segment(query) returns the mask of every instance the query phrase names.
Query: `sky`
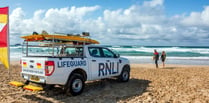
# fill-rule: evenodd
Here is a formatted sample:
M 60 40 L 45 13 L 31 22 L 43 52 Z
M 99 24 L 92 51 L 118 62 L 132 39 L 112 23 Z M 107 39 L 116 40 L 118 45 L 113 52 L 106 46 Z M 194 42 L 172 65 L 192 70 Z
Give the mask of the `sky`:
M 10 20 L 9 18 L 10 32 L 10 44 L 14 44 L 22 42 L 21 36 L 28 35 L 35 31 L 40 33 L 44 30 L 51 34 L 56 33 L 74 33 L 76 34 L 84 32 L 90 32 L 91 38 L 98 40 L 101 44 L 106 45 L 131 45 L 154 46 L 209 46 L 209 0 L 0 0 L 0 7 L 9 6 L 10 10 L 9 9 Z

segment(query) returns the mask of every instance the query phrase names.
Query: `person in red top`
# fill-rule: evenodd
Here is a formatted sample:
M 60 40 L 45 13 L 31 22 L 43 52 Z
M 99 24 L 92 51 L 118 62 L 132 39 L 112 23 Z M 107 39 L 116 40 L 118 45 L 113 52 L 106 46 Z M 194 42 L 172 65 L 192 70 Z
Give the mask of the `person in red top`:
M 155 48 L 154 51 L 153 60 L 155 60 L 156 68 L 158 68 L 158 66 L 159 54 Z

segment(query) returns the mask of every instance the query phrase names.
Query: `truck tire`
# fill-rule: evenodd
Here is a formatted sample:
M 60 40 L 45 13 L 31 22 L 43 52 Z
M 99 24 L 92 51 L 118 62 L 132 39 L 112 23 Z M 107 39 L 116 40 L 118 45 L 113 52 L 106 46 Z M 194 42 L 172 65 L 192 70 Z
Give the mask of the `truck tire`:
M 128 82 L 130 77 L 130 67 L 128 66 L 124 66 L 122 71 L 120 75 L 118 76 L 118 80 L 121 82 Z
M 66 92 L 68 96 L 70 94 L 74 96 L 81 94 L 82 93 L 85 86 L 84 80 L 83 76 L 77 73 L 73 73 L 71 77 L 70 77 L 68 82 Z

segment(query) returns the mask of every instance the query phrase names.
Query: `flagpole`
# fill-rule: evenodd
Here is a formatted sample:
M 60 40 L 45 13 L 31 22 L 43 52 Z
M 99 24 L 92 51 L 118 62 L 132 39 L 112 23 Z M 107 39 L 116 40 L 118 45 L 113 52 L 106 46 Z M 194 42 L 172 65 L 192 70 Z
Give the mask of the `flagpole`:
M 9 79 L 10 81 L 11 77 L 10 78 L 11 74 L 12 69 L 11 71 L 10 68 L 11 70 L 10 65 L 10 42 L 9 35 L 10 37 L 9 26 L 9 6 L 6 7 L 8 7 L 7 14 L 8 15 L 7 22 L 8 23 L 7 26 L 8 26 L 7 33 L 8 33 L 7 36 L 7 40 L 8 44 L 7 42 L 8 47 L 7 45 L 8 55 L 8 61 L 9 65 L 8 63 L 9 67 Z

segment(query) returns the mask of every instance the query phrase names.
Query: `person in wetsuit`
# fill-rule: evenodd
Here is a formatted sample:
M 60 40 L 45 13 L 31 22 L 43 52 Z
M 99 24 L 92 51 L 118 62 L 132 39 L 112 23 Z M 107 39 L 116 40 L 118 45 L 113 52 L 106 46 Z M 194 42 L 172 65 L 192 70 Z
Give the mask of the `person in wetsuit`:
M 163 64 L 163 69 L 165 67 L 165 63 L 166 55 L 165 51 L 162 51 L 161 58 L 161 60 Z
M 154 51 L 153 60 L 155 60 L 156 68 L 158 68 L 158 66 L 159 54 L 155 48 Z

